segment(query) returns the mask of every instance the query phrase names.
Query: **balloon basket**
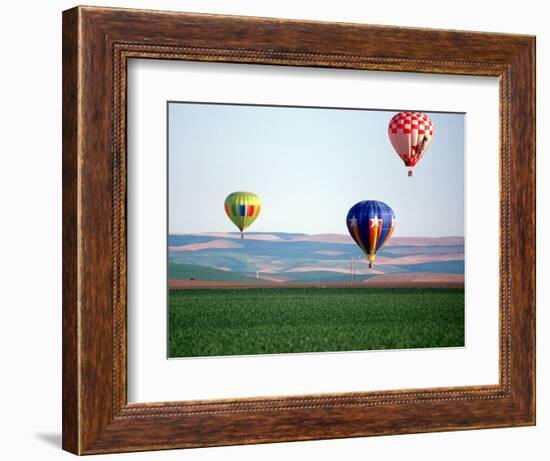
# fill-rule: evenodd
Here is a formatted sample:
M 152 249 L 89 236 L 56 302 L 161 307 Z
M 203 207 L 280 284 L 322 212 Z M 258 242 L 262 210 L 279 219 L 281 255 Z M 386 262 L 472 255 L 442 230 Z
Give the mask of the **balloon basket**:
M 371 261 L 369 261 L 369 269 L 372 269 L 373 267 L 373 262 Z
M 240 238 L 241 239 L 245 238 L 244 237 L 242 232 L 241 231 Z
M 413 174 L 412 170 L 409 170 L 408 173 L 408 177 L 412 177 L 413 175 Z

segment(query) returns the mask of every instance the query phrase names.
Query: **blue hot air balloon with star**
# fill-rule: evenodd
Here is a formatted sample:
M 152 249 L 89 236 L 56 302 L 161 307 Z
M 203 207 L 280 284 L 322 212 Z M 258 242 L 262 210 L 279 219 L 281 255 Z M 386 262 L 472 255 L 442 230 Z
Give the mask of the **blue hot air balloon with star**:
M 369 268 L 372 268 L 377 253 L 390 238 L 395 228 L 396 222 L 394 211 L 388 205 L 383 202 L 374 200 L 366 200 L 357 203 L 351 207 L 347 215 L 346 222 L 350 235 L 365 254 L 369 261 Z

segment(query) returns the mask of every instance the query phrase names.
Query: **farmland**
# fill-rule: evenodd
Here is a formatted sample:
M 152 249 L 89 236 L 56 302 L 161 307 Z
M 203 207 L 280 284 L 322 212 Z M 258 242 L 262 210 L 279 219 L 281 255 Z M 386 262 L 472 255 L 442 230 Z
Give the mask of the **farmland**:
M 464 345 L 464 288 L 366 288 L 362 287 L 292 288 L 274 288 L 220 289 L 170 289 L 169 294 L 169 357 L 178 357 L 272 354 L 285 353 L 395 349 L 441 347 L 460 347 Z
M 307 284 L 326 283 L 364 282 L 383 274 L 385 281 L 397 276 L 400 281 L 410 276 L 410 280 L 415 280 L 417 274 L 422 274 L 422 280 L 438 282 L 445 275 L 450 275 L 452 280 L 464 283 L 464 237 L 425 238 L 393 237 L 389 243 L 380 250 L 373 269 L 368 268 L 368 260 L 349 235 L 337 234 L 296 234 L 280 232 L 276 233 L 249 233 L 241 240 L 239 234 L 214 232 L 202 234 L 168 235 L 168 278 L 172 281 L 192 280 L 196 281 L 249 283 L 286 282 Z

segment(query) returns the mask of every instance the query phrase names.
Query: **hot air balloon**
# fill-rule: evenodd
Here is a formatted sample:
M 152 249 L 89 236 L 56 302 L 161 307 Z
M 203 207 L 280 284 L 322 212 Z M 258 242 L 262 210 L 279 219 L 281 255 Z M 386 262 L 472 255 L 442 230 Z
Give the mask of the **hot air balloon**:
M 433 124 L 431 120 L 426 114 L 419 112 L 400 112 L 392 117 L 388 127 L 388 134 L 393 147 L 404 163 L 409 169 L 408 176 L 412 176 L 412 169 L 419 161 L 428 148 L 433 138 L 434 130 Z
M 261 200 L 257 195 L 251 192 L 240 191 L 229 194 L 225 200 L 225 211 L 230 220 L 238 227 L 241 232 L 241 240 L 243 237 L 243 231 L 253 223 L 259 214 L 261 207 Z
M 347 215 L 346 222 L 349 233 L 368 258 L 369 262 L 369 268 L 372 268 L 377 253 L 386 242 L 390 239 L 396 224 L 395 215 L 392 209 L 386 204 L 380 201 L 371 200 L 367 200 L 356 203 L 349 211 Z

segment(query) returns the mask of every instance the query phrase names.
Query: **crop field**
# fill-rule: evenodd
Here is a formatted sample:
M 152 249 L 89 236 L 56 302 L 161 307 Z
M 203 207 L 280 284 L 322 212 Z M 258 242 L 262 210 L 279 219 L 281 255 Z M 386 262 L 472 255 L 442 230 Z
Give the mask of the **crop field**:
M 460 347 L 464 345 L 464 290 L 460 288 L 247 288 L 243 289 L 174 289 L 169 291 L 169 357 L 182 357 L 270 354 L 283 353 L 371 350 L 439 347 Z
M 464 345 L 464 290 L 460 288 L 247 288 L 243 289 L 172 289 L 169 294 L 169 357 L 184 357 L 269 354 L 282 353 L 345 351 L 440 347 L 460 347 Z

